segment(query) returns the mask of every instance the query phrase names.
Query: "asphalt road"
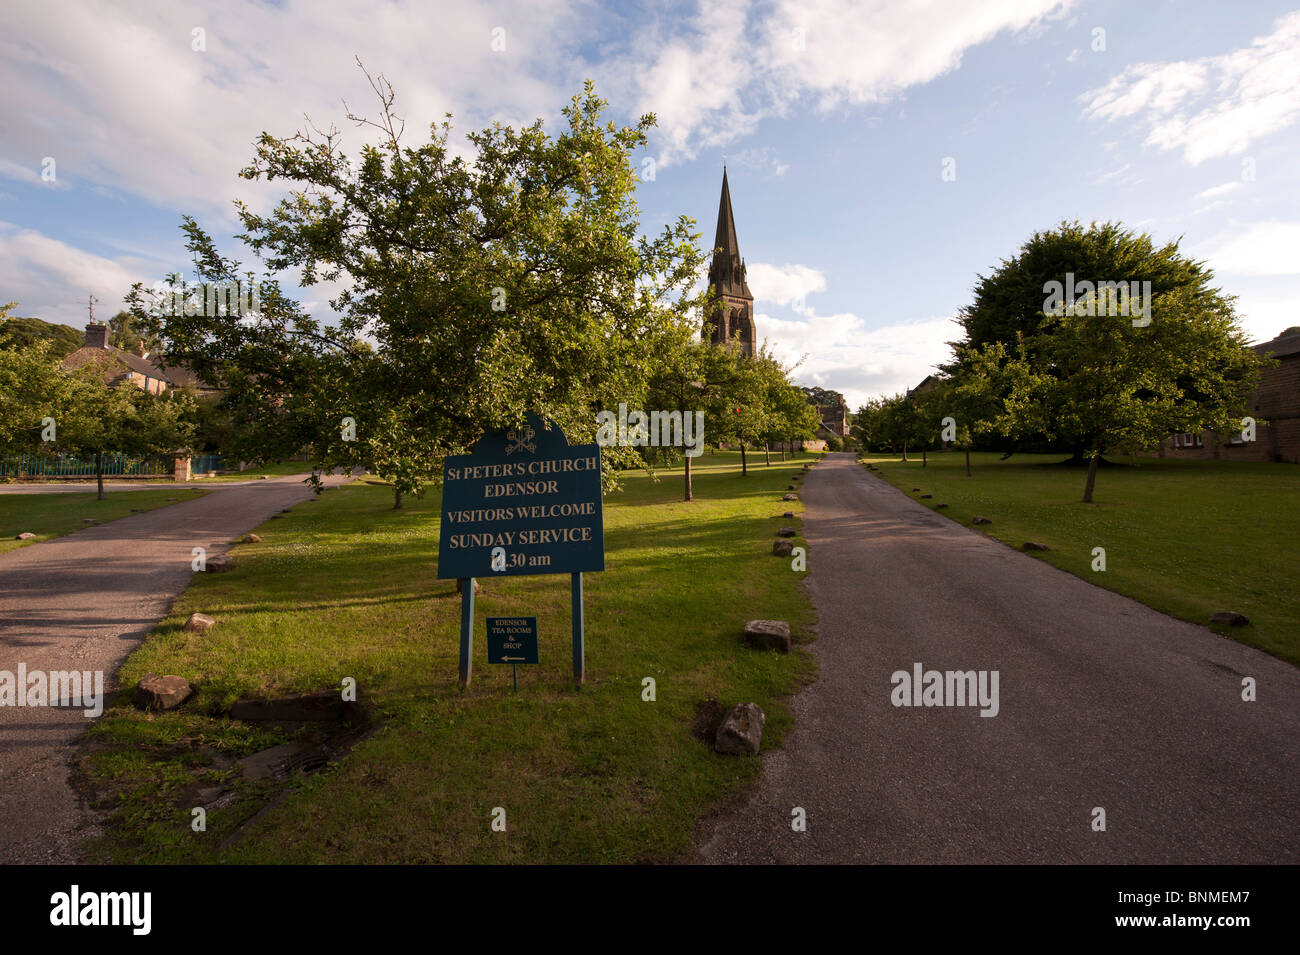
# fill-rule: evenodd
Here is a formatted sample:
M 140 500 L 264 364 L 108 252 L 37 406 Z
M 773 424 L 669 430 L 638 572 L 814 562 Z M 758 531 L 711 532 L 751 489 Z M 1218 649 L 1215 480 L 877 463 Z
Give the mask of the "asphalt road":
M 233 485 L 205 485 L 212 493 L 196 499 L 135 515 L 0 555 L 0 671 L 17 674 L 20 662 L 28 671 L 103 670 L 106 693 L 116 688 L 115 673 L 128 654 L 164 615 L 192 577 L 192 547 L 203 546 L 209 558 L 229 550 L 230 542 L 282 510 L 312 496 L 301 475 Z M 82 708 L 0 706 L 0 863 L 74 863 L 76 843 L 94 831 L 95 822 L 68 784 L 70 745 L 89 722 Z M 346 479 L 334 476 L 326 483 L 337 484 Z
M 1011 549 L 930 511 L 842 455 L 830 455 L 803 483 L 809 590 L 820 617 L 815 652 L 820 678 L 792 702 L 797 722 L 782 749 L 764 753 L 765 774 L 746 802 L 713 822 L 701 843 L 702 861 L 717 863 L 1300 863 L 1300 670 L 1199 626 L 1180 622 Z M 998 715 L 983 718 L 978 707 L 894 706 L 891 674 L 920 662 L 925 669 L 999 671 Z M 1242 701 L 1242 678 L 1257 680 L 1257 702 Z M 1093 831 L 1095 807 L 1104 808 L 1106 831 Z M 793 831 L 796 806 L 806 813 L 806 831 Z

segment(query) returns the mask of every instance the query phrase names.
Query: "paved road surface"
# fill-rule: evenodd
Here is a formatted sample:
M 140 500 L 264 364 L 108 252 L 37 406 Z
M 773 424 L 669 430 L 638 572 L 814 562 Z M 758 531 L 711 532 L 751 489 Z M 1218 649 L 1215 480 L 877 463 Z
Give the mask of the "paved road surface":
M 140 514 L 0 555 L 0 670 L 16 674 L 21 661 L 29 670 L 103 670 L 106 692 L 116 688 L 114 675 L 127 655 L 166 612 L 191 579 L 191 548 L 202 545 L 210 557 L 228 550 L 231 540 L 312 494 L 299 475 L 246 483 L 204 485 L 213 492 L 204 497 Z M 67 782 L 69 745 L 89 722 L 80 708 L 0 706 L 0 862 L 74 862 L 74 845 L 93 829 L 94 821 L 82 808 Z M 327 478 L 334 485 L 345 479 Z
M 816 653 L 821 677 L 793 701 L 797 722 L 783 749 L 765 754 L 765 775 L 746 804 L 715 823 L 700 849 L 704 861 L 771 863 L 1300 863 L 1300 672 L 1291 665 L 1092 585 L 943 518 L 866 472 L 846 454 L 829 456 L 805 481 L 805 533 L 810 543 L 808 587 L 820 616 Z M 890 674 L 920 662 L 928 670 L 999 670 L 999 713 L 981 718 L 977 708 L 894 707 Z M 1257 679 L 1258 702 L 1241 701 L 1242 676 Z M 1091 831 L 1093 807 L 1106 809 L 1106 832 Z M 806 810 L 807 831 L 792 831 L 792 808 Z

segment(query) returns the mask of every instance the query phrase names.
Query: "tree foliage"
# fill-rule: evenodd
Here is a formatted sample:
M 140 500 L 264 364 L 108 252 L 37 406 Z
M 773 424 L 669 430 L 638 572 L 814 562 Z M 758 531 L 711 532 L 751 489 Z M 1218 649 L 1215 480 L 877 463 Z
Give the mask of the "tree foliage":
M 380 100 L 378 119 L 347 117 L 378 139 L 350 159 L 338 131 L 311 128 L 285 139 L 263 133 L 244 178 L 290 182 L 293 191 L 267 215 L 238 204 L 246 241 L 270 272 L 297 270 L 304 288 L 327 282 L 342 286 L 330 305 L 340 317 L 333 325 L 310 315 L 269 280 L 261 284 L 261 311 L 253 315 L 183 316 L 151 314 L 143 289 L 135 289 L 132 313 L 149 323 L 167 357 L 227 386 L 246 458 L 261 460 L 307 450 L 321 467 L 363 466 L 393 482 L 398 493 L 419 493 L 426 480 L 439 474 L 444 455 L 465 452 L 482 432 L 517 424 L 529 410 L 558 422 L 572 441 L 593 440 L 595 408 L 641 403 L 649 380 L 703 299 L 690 291 L 703 261 L 690 220 L 683 216 L 652 239 L 639 235 L 634 153 L 645 145 L 652 114 L 626 128 L 608 122 L 590 81 L 563 111 L 568 126 L 552 138 L 539 121 L 521 130 L 499 124 L 467 135 L 473 155 L 466 158 L 450 143 L 450 122 L 431 127 L 427 141 L 408 147 L 391 87 L 381 78 L 371 81 Z M 239 262 L 221 256 L 199 224 L 187 218 L 184 225 L 200 279 L 229 282 L 241 277 Z M 637 460 L 634 449 L 609 448 L 603 456 L 609 482 L 615 466 Z M 346 417 L 355 421 L 354 441 L 342 423 Z

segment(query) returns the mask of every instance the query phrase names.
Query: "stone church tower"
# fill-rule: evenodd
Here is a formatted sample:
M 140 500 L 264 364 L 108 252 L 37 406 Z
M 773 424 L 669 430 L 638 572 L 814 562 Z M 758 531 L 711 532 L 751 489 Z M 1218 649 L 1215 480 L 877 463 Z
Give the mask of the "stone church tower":
M 756 354 L 756 334 L 753 312 L 753 298 L 746 281 L 746 266 L 739 254 L 737 237 L 725 167 L 712 262 L 708 273 L 711 292 L 722 305 L 706 321 L 711 342 L 718 343 L 734 339 L 739 341 L 743 353 L 751 357 Z

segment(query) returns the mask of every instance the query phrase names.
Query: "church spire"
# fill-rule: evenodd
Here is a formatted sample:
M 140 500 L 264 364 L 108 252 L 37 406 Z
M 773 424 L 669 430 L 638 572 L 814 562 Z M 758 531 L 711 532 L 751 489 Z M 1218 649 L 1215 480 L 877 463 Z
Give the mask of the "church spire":
M 747 285 L 745 264 L 740 255 L 727 175 L 724 168 L 714 249 L 709 271 L 709 282 L 716 304 L 713 316 L 710 320 L 709 337 L 714 343 L 738 340 L 743 353 L 752 356 L 756 354 L 756 336 L 753 313 L 753 297 Z
M 737 237 L 725 165 L 724 170 L 714 248 L 721 249 L 723 256 L 739 255 Z
M 710 276 L 715 285 L 728 293 L 752 299 L 746 280 L 746 270 L 740 254 L 726 170 L 724 165 L 724 170 Z

